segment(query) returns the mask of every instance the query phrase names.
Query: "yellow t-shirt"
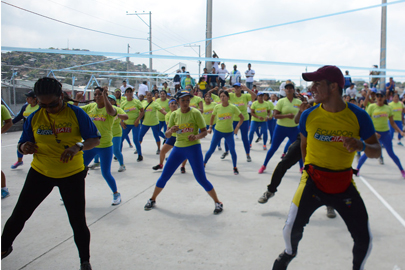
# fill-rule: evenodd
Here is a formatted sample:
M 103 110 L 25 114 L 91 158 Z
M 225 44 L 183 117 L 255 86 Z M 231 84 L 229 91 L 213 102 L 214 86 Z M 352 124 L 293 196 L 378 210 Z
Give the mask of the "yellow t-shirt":
M 269 111 L 271 111 L 271 107 L 269 103 L 269 102 L 264 101 L 261 103 L 260 103 L 257 101 L 256 101 L 251 105 L 251 109 L 254 110 L 255 110 L 255 114 L 260 117 L 264 117 L 265 119 L 263 121 L 256 117 L 252 116 L 252 121 L 259 122 L 263 122 L 267 121 L 268 110 Z M 270 113 L 271 115 L 271 112 Z
M 180 108 L 176 111 L 172 112 L 169 123 L 169 127 L 176 126 L 180 127 L 177 133 L 177 137 L 175 145 L 177 147 L 186 147 L 198 144 L 200 144 L 200 140 L 189 141 L 188 136 L 193 134 L 198 136 L 199 129 L 206 128 L 206 124 L 203 117 L 199 110 L 190 107 L 190 111 L 186 113 L 182 113 Z
M 244 121 L 248 121 L 249 120 L 249 116 L 247 110 L 249 101 L 252 101 L 251 95 L 249 94 L 244 94 L 242 93 L 240 97 L 237 97 L 235 93 L 229 93 L 229 98 L 230 96 L 229 103 L 235 104 L 234 105 L 240 110 L 244 117 Z M 238 121 L 241 119 L 236 115 L 234 115 L 233 121 Z
M 145 106 L 144 104 L 145 114 L 144 119 L 142 124 L 146 126 L 154 126 L 159 124 L 159 119 L 158 121 L 157 113 L 161 114 L 160 110 L 162 110 L 162 108 L 157 102 L 153 101 L 148 107 L 149 102 L 148 104 L 147 101 Z M 148 106 L 147 108 L 145 107 Z
M 234 105 L 229 103 L 229 105 L 225 107 L 221 104 L 216 105 L 212 113 L 212 115 L 216 115 L 216 124 L 215 129 L 220 132 L 226 133 L 230 133 L 234 130 L 233 125 L 233 120 L 235 115 L 237 115 L 240 120 L 239 116 L 241 112 L 238 107 Z
M 96 103 L 92 103 L 81 107 L 89 116 L 97 128 L 101 135 L 100 144 L 95 148 L 105 148 L 109 147 L 113 145 L 112 140 L 113 136 L 112 129 L 115 116 L 112 116 L 108 114 L 105 107 L 99 109 Z
M 199 105 L 201 101 L 202 102 L 203 101 L 199 96 L 195 96 L 191 99 L 190 100 L 190 105 L 188 105 L 192 108 L 200 109 Z
M 1 105 L 1 124 L 3 128 L 4 124 L 4 121 L 11 119 L 11 116 L 7 108 L 3 105 Z
M 84 170 L 83 151 L 78 152 L 68 163 L 63 163 L 60 158 L 65 149 L 74 145 L 77 143 L 87 139 L 100 137 L 96 127 L 88 115 L 83 110 L 76 106 L 70 105 L 66 105 L 58 114 L 47 114 L 45 109 L 40 109 L 31 114 L 27 119 L 19 143 L 23 143 L 29 141 L 35 143 L 38 147 L 37 151 L 33 156 L 33 160 L 31 164 L 32 168 L 38 172 L 48 177 L 55 178 L 64 178 L 78 173 Z M 53 133 L 53 129 L 57 135 L 57 139 Z
M 296 115 L 302 102 L 300 99 L 294 98 L 293 97 L 292 103 L 286 96 L 285 98 L 281 98 L 277 103 L 274 109 L 275 110 L 279 111 L 281 115 L 284 115 L 292 113 L 292 114 Z M 278 119 L 277 122 L 278 125 L 286 127 L 295 127 L 299 125 L 295 123 L 294 118 L 292 119 L 288 118 L 284 118 L 282 119 Z
M 391 107 L 387 105 L 379 106 L 376 104 L 372 104 L 367 108 L 367 112 L 370 116 L 374 125 L 376 131 L 382 132 L 389 131 L 389 124 L 388 126 L 389 117 L 393 116 L 392 108 Z
M 154 102 L 157 102 L 165 111 L 166 112 L 168 113 L 170 111 L 169 104 L 169 99 L 167 99 L 164 101 L 163 101 L 159 98 Z M 165 121 L 165 115 L 160 112 L 157 112 L 158 120 L 161 121 Z
M 165 116 L 166 125 L 169 126 L 170 117 L 172 113 L 172 111 L 169 111 Z M 176 137 L 176 133 L 172 133 L 172 137 Z
M 143 107 L 140 101 L 135 99 L 134 99 L 130 101 L 126 100 L 126 101 L 121 103 L 121 107 L 128 116 L 128 120 L 125 120 L 124 123 L 128 125 L 134 125 L 135 120 L 139 117 L 140 111 Z
M 398 103 L 392 102 L 388 105 L 392 108 L 393 114 L 393 120 L 396 121 L 402 121 L 402 113 L 403 115 L 404 104 L 401 102 L 396 102 Z
M 23 116 L 26 117 L 27 117 L 32 113 L 36 111 L 36 110 L 40 108 L 39 107 L 38 103 L 37 105 L 33 107 L 29 104 L 26 107 L 24 113 L 23 111 Z
M 221 102 L 221 101 L 218 95 L 215 94 L 211 94 L 211 97 L 214 102 L 218 104 L 222 103 Z
M 125 96 L 121 96 L 121 98 L 120 99 L 116 99 L 116 103 L 118 107 L 121 107 L 121 104 L 126 101 L 127 101 L 127 98 Z
M 208 106 L 204 100 L 203 102 L 203 117 L 207 125 L 210 125 L 210 121 L 211 119 L 212 113 L 214 109 L 217 104 L 215 102 L 211 102 Z M 216 118 L 214 118 L 214 120 L 213 124 L 216 124 Z
M 118 114 L 126 114 L 124 110 L 123 109 L 119 107 L 113 106 L 117 111 L 117 115 L 114 119 L 112 131 L 113 135 L 113 137 L 121 137 L 122 135 L 122 129 L 120 123 L 121 119 L 119 117 L 118 119 Z
M 269 103 L 271 110 L 270 108 L 270 113 L 269 117 L 272 117 L 273 115 L 273 111 L 275 107 L 272 101 L 270 100 L 266 101 Z
M 203 81 L 198 84 L 200 89 L 201 90 L 205 90 L 207 85 L 207 82 L 205 81 Z

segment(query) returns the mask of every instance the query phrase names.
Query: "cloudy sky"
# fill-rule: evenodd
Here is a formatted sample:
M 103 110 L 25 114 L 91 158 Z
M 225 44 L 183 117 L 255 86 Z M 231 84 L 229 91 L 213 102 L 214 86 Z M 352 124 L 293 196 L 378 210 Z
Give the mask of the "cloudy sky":
M 1 46 L 37 48 L 67 48 L 76 48 L 94 51 L 126 53 L 128 43 L 132 53 L 149 51 L 148 28 L 137 16 L 128 16 L 126 12 L 152 12 L 152 32 L 153 50 L 175 46 L 205 40 L 206 12 L 206 1 L 198 0 L 153 1 L 107 0 L 3 0 L 16 6 L 57 20 L 83 27 L 124 36 L 145 39 L 139 40 L 116 37 L 72 27 L 1 3 Z M 376 8 L 294 24 L 213 40 L 213 48 L 221 58 L 259 60 L 313 64 L 333 64 L 339 66 L 370 67 L 374 64 L 379 64 L 380 42 L 381 8 Z M 380 4 L 382 0 L 296 0 L 268 1 L 252 0 L 248 1 L 234 0 L 230 1 L 218 0 L 213 2 L 213 37 L 334 13 Z M 387 39 L 387 68 L 405 70 L 405 2 L 388 6 Z M 290 78 L 299 83 L 301 73 L 305 71 L 305 67 L 278 65 L 254 65 L 257 79 L 261 78 L 285 80 Z M 154 54 L 198 57 L 198 48 L 180 47 L 155 52 Z M 178 65 L 174 67 L 179 61 L 171 60 L 153 59 L 153 68 L 161 72 L 165 71 L 174 72 Z M 198 65 L 196 61 L 183 61 L 191 73 L 198 73 Z M 367 77 L 368 70 L 349 70 L 353 78 Z M 399 81 L 405 81 L 405 72 L 390 72 Z M 144 63 L 148 65 L 148 59 L 131 58 L 136 63 Z M 199 42 L 201 53 L 205 54 L 205 42 Z M 246 63 L 237 63 L 243 73 L 246 69 Z M 226 62 L 229 71 L 235 62 Z M 143 19 L 148 23 L 150 18 L 144 14 Z M 308 67 L 309 72 L 317 67 Z

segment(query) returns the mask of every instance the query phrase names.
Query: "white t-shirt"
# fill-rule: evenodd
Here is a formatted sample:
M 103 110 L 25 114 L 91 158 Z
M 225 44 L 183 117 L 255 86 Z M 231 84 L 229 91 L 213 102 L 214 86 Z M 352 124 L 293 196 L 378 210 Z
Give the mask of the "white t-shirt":
M 223 80 L 225 80 L 225 75 L 230 73 L 228 71 L 225 67 L 225 69 L 219 68 L 221 69 L 218 69 L 217 73 L 220 79 L 221 78 Z
M 234 70 L 230 73 L 231 81 L 231 85 L 235 84 L 233 83 L 239 82 L 239 78 L 241 77 L 241 73 L 237 70 L 236 71 Z
M 254 82 L 254 79 L 253 78 L 255 74 L 255 71 L 251 69 L 252 70 L 247 70 L 245 73 L 246 78 L 246 82 Z M 249 76 L 251 77 L 248 77 Z
M 357 91 L 355 87 L 353 89 L 347 88 L 346 91 L 346 95 L 350 96 L 351 97 L 356 97 Z
M 148 86 L 144 84 L 141 84 L 139 85 L 138 96 L 140 95 L 144 95 L 145 97 L 146 93 L 147 91 L 148 93 Z
M 121 86 L 120 89 L 123 94 L 125 94 L 125 90 L 130 87 L 131 88 L 133 88 L 133 86 L 132 86 L 128 84 L 124 87 L 124 85 Z
M 251 112 L 251 108 L 250 108 L 253 102 L 251 101 L 248 102 L 247 112 L 250 114 Z
M 273 104 L 275 107 L 277 105 L 278 101 L 279 100 L 272 101 L 270 100 Z
M 221 62 L 212 62 L 212 67 L 215 68 L 216 73 L 219 69 L 219 63 Z

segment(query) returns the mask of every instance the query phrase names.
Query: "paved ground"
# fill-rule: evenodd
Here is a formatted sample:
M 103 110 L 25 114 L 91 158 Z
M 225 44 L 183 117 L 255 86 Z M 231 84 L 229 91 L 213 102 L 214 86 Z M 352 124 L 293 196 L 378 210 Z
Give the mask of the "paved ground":
M 237 140 L 238 165 L 241 175 L 233 176 L 230 156 L 221 161 L 219 150 L 214 153 L 206 168 L 208 179 L 212 182 L 225 209 L 221 215 L 212 215 L 214 205 L 210 198 L 195 180 L 188 164 L 186 174 L 175 173 L 158 199 L 157 208 L 147 212 L 142 208 L 151 195 L 156 181 L 161 173 L 150 168 L 158 163 L 155 144 L 152 140 L 152 135 L 148 134 L 144 143 L 144 161 L 137 164 L 133 150 L 124 145 L 124 155 L 127 171 L 118 174 L 118 163 L 113 161 L 112 170 L 123 199 L 122 205 L 111 206 L 112 195 L 99 170 L 92 170 L 86 180 L 87 220 L 91 233 L 91 262 L 94 269 L 270 269 L 275 258 L 284 248 L 282 230 L 292 198 L 300 178 L 298 165 L 294 166 L 285 176 L 277 194 L 265 205 L 256 202 L 266 189 L 273 169 L 279 161 L 284 144 L 280 148 L 270 162 L 267 171 L 262 175 L 256 174 L 266 155 L 261 145 L 254 143 L 252 150 L 253 163 L 246 162 L 241 140 Z M 367 270 L 396 269 L 405 269 L 404 245 L 405 241 L 405 179 L 401 178 L 399 171 L 384 150 L 385 165 L 379 165 L 378 160 L 368 160 L 362 170 L 362 178 L 356 178 L 356 182 L 368 209 L 374 241 L 373 250 L 366 266 Z M 79 259 L 65 211 L 56 188 L 34 213 L 13 245 L 14 252 L 1 263 L 2 269 L 78 269 Z M 321 269 L 332 270 L 351 269 L 351 259 L 352 239 L 340 217 L 329 219 L 325 216 L 326 208 L 321 208 L 313 215 L 301 241 L 298 256 L 290 265 L 289 269 Z M 1 221 L 2 227 L 13 209 L 33 156 L 24 157 L 25 165 L 13 171 L 10 167 L 16 160 L 16 144 L 21 132 L 2 134 L 1 166 L 6 175 L 11 196 L 1 202 Z M 405 148 L 395 144 L 394 150 L 405 165 Z M 211 136 L 201 142 L 204 152 L 208 149 Z M 371 190 L 366 183 L 380 195 L 385 204 Z

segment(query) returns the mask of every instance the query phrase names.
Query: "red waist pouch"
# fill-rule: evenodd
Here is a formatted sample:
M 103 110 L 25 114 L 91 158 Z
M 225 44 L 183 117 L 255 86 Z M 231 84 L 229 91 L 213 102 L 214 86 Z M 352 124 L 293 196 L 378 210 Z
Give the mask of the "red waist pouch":
M 317 188 L 326 193 L 331 194 L 336 194 L 341 193 L 347 190 L 350 185 L 354 171 L 352 168 L 347 169 L 340 171 L 335 171 L 323 168 L 310 164 L 305 166 L 305 169 L 317 187 Z

